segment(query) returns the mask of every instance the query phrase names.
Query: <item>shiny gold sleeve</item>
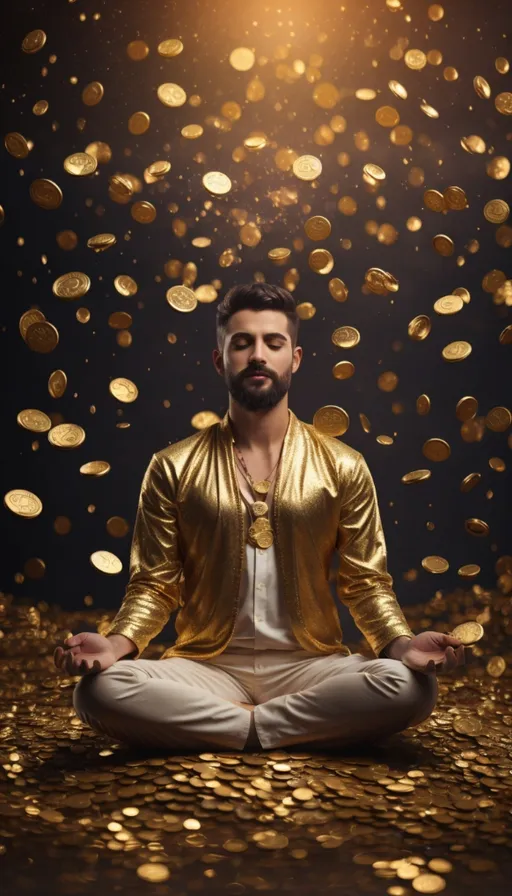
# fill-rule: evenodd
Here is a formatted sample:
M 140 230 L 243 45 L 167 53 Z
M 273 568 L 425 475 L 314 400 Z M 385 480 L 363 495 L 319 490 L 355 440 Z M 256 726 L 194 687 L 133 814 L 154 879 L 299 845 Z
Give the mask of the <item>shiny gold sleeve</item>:
M 129 580 L 120 610 L 106 631 L 101 631 L 102 635 L 121 634 L 131 639 L 137 645 L 137 652 L 133 658 L 137 659 L 149 643 L 164 627 L 173 611 L 178 607 L 181 592 L 179 583 L 182 578 L 182 559 L 179 553 L 175 497 L 177 485 L 171 469 L 167 472 L 158 456 L 154 453 L 143 477 L 138 504 L 131 548 Z
M 339 599 L 348 608 L 354 621 L 377 656 L 395 638 L 402 635 L 414 636 L 403 614 L 393 589 L 393 580 L 387 569 L 387 554 L 374 481 L 364 457 L 360 454 L 353 469 L 341 485 L 343 492 L 343 501 L 340 514 L 336 547 L 340 557 L 336 588 Z

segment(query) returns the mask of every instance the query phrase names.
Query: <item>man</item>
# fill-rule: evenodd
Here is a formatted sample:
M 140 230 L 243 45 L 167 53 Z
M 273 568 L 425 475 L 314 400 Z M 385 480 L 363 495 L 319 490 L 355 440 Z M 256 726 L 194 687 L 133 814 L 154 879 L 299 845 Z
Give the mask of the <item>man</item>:
M 303 357 L 297 342 L 299 320 L 292 295 L 280 286 L 254 283 L 232 287 L 217 310 L 217 348 L 213 352 L 214 367 L 229 388 L 229 409 L 223 420 L 153 454 L 143 480 L 132 541 L 129 582 L 121 609 L 104 634 L 80 633 L 55 650 L 55 664 L 65 672 L 84 676 L 74 689 L 73 704 L 81 720 L 96 730 L 131 744 L 182 749 L 283 747 L 298 743 L 319 748 L 373 741 L 426 719 L 434 708 L 438 695 L 436 669 L 445 672 L 465 662 L 464 647 L 456 638 L 433 631 L 414 636 L 400 609 L 386 565 L 386 551 L 374 483 L 363 456 L 357 450 L 301 421 L 288 409 L 288 390 Z M 351 652 L 343 643 L 339 617 L 327 582 L 334 550 L 340 554 L 337 592 L 377 656 L 373 660 Z M 176 643 L 157 660 L 137 659 L 177 608 Z

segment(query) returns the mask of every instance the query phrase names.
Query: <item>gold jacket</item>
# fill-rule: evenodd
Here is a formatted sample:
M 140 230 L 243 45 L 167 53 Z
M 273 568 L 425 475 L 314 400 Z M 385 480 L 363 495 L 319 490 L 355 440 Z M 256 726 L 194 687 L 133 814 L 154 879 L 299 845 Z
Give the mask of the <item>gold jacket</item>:
M 237 481 L 229 413 L 219 422 L 153 454 L 142 481 L 131 548 L 129 581 L 120 610 L 102 635 L 118 633 L 130 638 L 137 646 L 136 659 L 168 621 L 172 612 L 179 609 L 175 622 L 177 641 L 160 658 L 178 656 L 206 660 L 222 652 L 229 643 L 236 617 L 248 524 Z M 373 479 L 362 454 L 336 438 L 324 435 L 290 411 L 271 509 L 271 518 L 281 582 L 295 637 L 304 650 L 320 654 L 352 653 L 344 643 L 338 612 L 328 583 L 333 551 L 340 556 L 335 590 L 377 656 L 393 638 L 403 635 L 413 636 L 392 589 L 393 579 L 387 571 L 386 547 Z

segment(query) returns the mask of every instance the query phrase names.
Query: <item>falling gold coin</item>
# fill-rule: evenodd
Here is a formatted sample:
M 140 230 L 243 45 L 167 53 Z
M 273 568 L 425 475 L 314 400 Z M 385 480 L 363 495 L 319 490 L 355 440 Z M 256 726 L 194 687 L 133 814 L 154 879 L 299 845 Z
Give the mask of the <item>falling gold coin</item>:
M 148 131 L 150 124 L 150 116 L 145 111 L 137 111 L 131 115 L 128 120 L 128 129 L 131 134 L 136 135 L 142 135 Z
M 62 423 L 52 428 L 48 434 L 48 439 L 50 443 L 56 447 L 70 449 L 78 447 L 83 443 L 86 437 L 86 433 L 82 427 L 76 424 L 70 423 Z
M 487 80 L 481 75 L 476 75 L 473 80 L 473 84 L 475 91 L 480 98 L 485 99 L 489 99 L 491 95 L 491 88 Z
M 84 464 L 80 467 L 79 472 L 83 475 L 94 477 L 100 477 L 109 472 L 111 468 L 109 463 L 106 461 L 91 461 Z
M 21 159 L 26 157 L 29 155 L 30 149 L 27 141 L 23 135 L 17 132 L 11 132 L 5 135 L 4 142 L 5 147 L 12 157 Z
M 33 432 L 46 432 L 51 429 L 52 422 L 49 416 L 43 412 L 36 409 L 24 409 L 17 414 L 17 422 L 24 428 Z
M 332 341 L 336 346 L 347 349 L 356 346 L 360 341 L 360 333 L 356 328 L 349 326 L 336 328 L 331 337 Z
M 6 493 L 3 500 L 5 506 L 18 516 L 32 519 L 36 517 L 42 512 L 43 506 L 41 500 L 33 493 L 24 489 L 13 489 Z
M 64 160 L 64 169 L 70 174 L 76 176 L 86 176 L 92 174 L 97 169 L 98 163 L 97 158 L 84 152 L 78 152 L 70 155 Z
M 165 159 L 160 161 L 156 161 L 150 164 L 147 169 L 149 174 L 153 177 L 161 177 L 168 173 L 171 169 L 171 163 Z
M 115 277 L 114 286 L 119 293 L 124 296 L 131 296 L 136 294 L 138 290 L 137 283 L 128 275 L 123 274 Z
M 184 46 L 181 40 L 177 39 L 168 39 L 160 42 L 157 48 L 157 52 L 164 58 L 170 58 L 179 55 L 183 50 Z
M 314 181 L 322 172 L 322 163 L 316 156 L 310 155 L 302 155 L 295 159 L 292 166 L 292 169 L 295 176 L 301 180 L 308 181 Z
M 117 240 L 115 235 L 110 233 L 101 233 L 89 238 L 87 241 L 87 247 L 92 249 L 98 253 L 107 249 L 116 244 Z
M 218 171 L 209 171 L 202 178 L 202 182 L 206 189 L 207 189 L 212 193 L 218 195 L 223 195 L 229 192 L 232 187 L 232 183 L 229 177 L 223 173 Z
M 328 238 L 331 232 L 331 222 L 324 216 L 317 215 L 311 217 L 305 222 L 304 227 L 305 233 L 310 239 L 318 241 Z
M 501 406 L 498 406 L 491 409 L 486 416 L 485 423 L 488 428 L 495 432 L 505 432 L 510 426 L 512 422 L 512 415 L 509 409 Z
M 431 210 L 437 212 L 443 211 L 446 207 L 445 199 L 442 193 L 437 190 L 431 189 L 427 189 L 424 193 L 423 197 L 425 206 Z
M 442 356 L 446 361 L 455 362 L 462 361 L 470 355 L 472 351 L 472 347 L 467 341 L 459 340 L 445 346 L 442 351 Z
M 40 29 L 35 29 L 26 35 L 21 44 L 23 52 L 31 54 L 37 52 L 45 45 L 47 37 L 45 32 Z
M 432 242 L 434 249 L 442 256 L 447 257 L 452 255 L 454 251 L 454 245 L 453 240 L 449 237 L 443 234 L 438 234 L 433 237 Z
M 436 894 L 444 890 L 446 886 L 446 881 L 441 877 L 439 875 L 427 873 L 422 873 L 415 877 L 411 882 L 413 889 L 422 894 Z
M 451 315 L 459 312 L 464 307 L 464 303 L 461 297 L 457 295 L 449 294 L 451 295 L 444 296 L 435 301 L 433 308 L 434 307 L 435 312 L 441 315 Z
M 52 291 L 57 297 L 65 299 L 75 299 L 84 296 L 89 290 L 91 283 L 90 279 L 87 274 L 80 272 L 69 272 L 58 277 L 53 284 Z
M 132 403 L 137 399 L 138 395 L 137 385 L 127 378 L 119 377 L 112 380 L 109 384 L 109 391 L 113 396 L 124 403 Z
M 23 339 L 26 340 L 26 334 L 29 326 L 34 323 L 46 320 L 45 315 L 37 309 L 31 309 L 23 314 L 20 319 L 19 326 L 20 333 Z
M 401 477 L 401 481 L 406 484 L 422 481 L 431 478 L 431 471 L 426 469 L 418 469 L 405 474 Z
M 437 438 L 431 438 L 424 443 L 422 447 L 422 452 L 429 460 L 436 461 L 444 461 L 450 456 L 451 452 L 450 446 L 445 440 Z
M 91 107 L 97 105 L 103 97 L 104 93 L 103 85 L 97 81 L 93 81 L 84 88 L 82 92 L 82 100 L 84 104 Z
M 443 196 L 446 206 L 451 209 L 457 210 L 461 210 L 467 207 L 467 199 L 465 191 L 461 188 L 457 186 L 449 186 L 443 191 Z
M 252 49 L 245 47 L 238 47 L 230 53 L 229 60 L 230 64 L 235 70 L 244 72 L 249 70 L 255 65 L 255 55 Z
M 62 191 L 58 185 L 49 179 L 41 178 L 33 181 L 30 186 L 29 193 L 32 200 L 38 206 L 47 210 L 53 210 L 57 208 L 61 205 L 63 197 Z
M 186 101 L 187 95 L 184 89 L 177 84 L 169 82 L 159 85 L 157 92 L 158 99 L 167 107 L 181 107 Z
M 495 97 L 495 106 L 498 112 L 505 115 L 512 115 L 512 92 L 502 92 Z
M 25 337 L 25 341 L 31 350 L 40 353 L 49 353 L 55 349 L 59 341 L 59 334 L 57 328 L 48 321 L 44 320 L 39 322 L 35 322 L 28 327 Z
M 466 564 L 458 569 L 458 575 L 464 578 L 473 578 L 478 575 L 481 571 L 481 567 L 476 564 Z
M 349 416 L 345 410 L 335 405 L 321 407 L 314 415 L 313 420 L 313 426 L 322 433 L 333 437 L 342 435 L 348 430 L 350 423 Z
M 487 202 L 484 208 L 484 216 L 490 223 L 503 223 L 509 217 L 510 211 L 509 205 L 503 199 L 495 199 Z
M 426 54 L 422 51 L 417 49 L 412 49 L 405 52 L 404 61 L 408 68 L 415 70 L 421 70 L 426 66 L 427 62 Z
M 156 217 L 156 209 L 153 204 L 145 200 L 141 200 L 134 203 L 131 208 L 131 215 L 138 223 L 147 224 L 152 223 Z
M 410 321 L 408 325 L 408 336 L 414 341 L 422 341 L 427 338 L 431 331 L 431 323 L 430 318 L 426 315 L 418 315 Z
M 375 164 L 371 163 L 366 163 L 363 168 L 363 172 L 371 178 L 376 181 L 384 181 L 386 177 L 385 171 L 379 166 Z
M 166 295 L 166 299 L 171 307 L 178 311 L 185 312 L 192 312 L 197 306 L 197 299 L 193 291 L 189 288 L 182 285 L 178 285 L 168 289 Z
M 468 518 L 465 522 L 464 526 L 467 531 L 471 534 L 479 537 L 483 537 L 488 535 L 490 530 L 488 524 L 484 521 L 480 519 L 476 518 Z
M 449 568 L 449 563 L 445 558 L 435 555 L 431 555 L 422 559 L 421 563 L 423 568 L 428 571 L 437 574 L 446 572 Z
M 61 398 L 67 388 L 67 377 L 65 371 L 58 369 L 51 373 L 48 382 L 48 391 L 51 396 L 56 399 Z
M 399 82 L 393 79 L 388 82 L 388 86 L 392 93 L 398 98 L 407 99 L 408 94 L 406 88 Z
M 501 656 L 492 656 L 489 660 L 486 666 L 486 670 L 488 674 L 492 677 L 497 678 L 501 676 L 505 670 L 507 666 L 506 660 Z
M 122 570 L 122 562 L 116 555 L 108 551 L 95 551 L 90 556 L 90 561 L 95 568 L 104 573 L 109 574 L 119 574 Z

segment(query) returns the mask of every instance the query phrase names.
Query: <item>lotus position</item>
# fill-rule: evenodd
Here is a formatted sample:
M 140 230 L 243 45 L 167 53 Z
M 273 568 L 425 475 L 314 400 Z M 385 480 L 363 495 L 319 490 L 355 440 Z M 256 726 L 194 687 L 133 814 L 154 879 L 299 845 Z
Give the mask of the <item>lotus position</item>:
M 81 632 L 55 649 L 54 662 L 64 674 L 81 676 L 73 692 L 73 705 L 80 719 L 94 730 L 131 745 L 194 751 L 209 749 L 247 750 L 280 748 L 298 744 L 319 749 L 374 742 L 427 719 L 438 699 L 437 673 L 449 671 L 469 660 L 471 651 L 450 635 L 429 630 L 414 636 L 400 608 L 387 567 L 386 547 L 373 479 L 362 453 L 325 431 L 341 429 L 342 415 L 334 408 L 317 427 L 301 421 L 288 407 L 288 390 L 302 360 L 302 348 L 297 345 L 299 321 L 293 296 L 281 286 L 254 283 L 231 288 L 217 309 L 217 348 L 213 350 L 213 364 L 229 390 L 229 408 L 222 420 L 206 419 L 201 430 L 152 454 L 142 482 L 131 547 L 129 580 L 120 610 L 104 633 Z M 344 642 L 339 615 L 328 581 L 334 553 L 339 557 L 335 592 L 374 652 L 373 659 L 350 651 Z M 139 658 L 149 642 L 161 631 L 175 610 L 176 642 L 157 659 Z

